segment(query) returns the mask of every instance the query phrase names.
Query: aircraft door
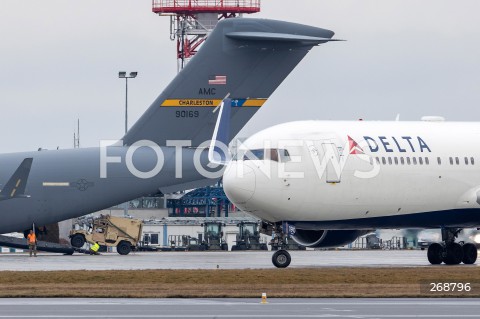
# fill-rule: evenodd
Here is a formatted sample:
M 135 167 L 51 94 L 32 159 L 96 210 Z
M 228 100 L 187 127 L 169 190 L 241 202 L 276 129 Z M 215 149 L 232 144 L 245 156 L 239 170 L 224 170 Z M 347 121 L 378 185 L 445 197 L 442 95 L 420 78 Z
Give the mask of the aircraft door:
M 341 172 L 342 168 L 341 167 L 340 156 L 339 151 L 337 147 L 334 143 L 328 143 L 324 142 L 323 144 L 322 142 L 323 158 L 321 159 L 325 164 L 324 168 L 325 166 L 326 183 L 341 183 Z

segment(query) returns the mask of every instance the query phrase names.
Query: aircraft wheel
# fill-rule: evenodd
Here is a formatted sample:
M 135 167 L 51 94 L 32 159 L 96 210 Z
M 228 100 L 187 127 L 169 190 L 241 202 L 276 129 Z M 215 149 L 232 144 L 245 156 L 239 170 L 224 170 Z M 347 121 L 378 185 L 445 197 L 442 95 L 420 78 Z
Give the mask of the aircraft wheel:
M 226 244 L 222 244 L 221 246 L 221 249 L 225 251 L 228 251 L 228 244 L 224 243 Z
M 131 251 L 131 247 L 130 243 L 129 243 L 125 241 L 121 241 L 117 246 L 117 252 L 121 255 L 128 255 Z
M 428 256 L 428 261 L 433 265 L 437 265 L 442 263 L 443 259 L 443 249 L 444 249 L 442 245 L 438 243 L 433 243 L 428 247 L 427 258 Z
M 477 258 L 477 249 L 475 245 L 471 243 L 467 243 L 462 246 L 463 251 L 463 260 L 462 260 L 464 264 L 473 264 L 476 262 Z
M 291 257 L 289 253 L 285 250 L 279 250 L 273 254 L 272 259 L 273 264 L 278 268 L 284 268 L 288 267 L 291 262 Z
M 231 251 L 236 251 L 237 250 L 237 246 L 235 245 L 234 245 L 231 247 Z
M 268 250 L 268 246 L 266 244 L 262 244 L 260 247 L 261 250 L 266 250 L 264 251 Z
M 74 234 L 76 235 L 72 236 L 70 242 L 73 247 L 80 248 L 85 244 L 85 238 L 83 235 L 79 234 Z
M 461 263 L 463 259 L 463 249 L 461 245 L 457 243 L 454 242 L 452 243 L 447 244 L 446 249 L 446 255 L 444 260 L 445 264 L 450 265 L 457 265 Z

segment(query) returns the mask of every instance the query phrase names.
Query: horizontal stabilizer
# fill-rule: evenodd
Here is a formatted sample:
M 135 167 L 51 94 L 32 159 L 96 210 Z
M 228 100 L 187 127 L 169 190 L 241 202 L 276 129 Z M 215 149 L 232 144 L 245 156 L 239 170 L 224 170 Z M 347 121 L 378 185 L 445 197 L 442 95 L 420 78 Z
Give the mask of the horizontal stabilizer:
M 0 193 L 0 200 L 6 200 L 14 198 L 28 198 L 29 196 L 25 194 L 25 190 L 29 174 L 32 166 L 33 158 L 25 158 L 3 188 Z
M 225 34 L 228 37 L 234 39 L 240 40 L 261 41 L 291 42 L 302 42 L 313 43 L 318 44 L 333 41 L 345 41 L 343 40 L 336 39 L 317 37 L 300 35 L 296 34 L 275 33 L 265 32 L 233 32 Z

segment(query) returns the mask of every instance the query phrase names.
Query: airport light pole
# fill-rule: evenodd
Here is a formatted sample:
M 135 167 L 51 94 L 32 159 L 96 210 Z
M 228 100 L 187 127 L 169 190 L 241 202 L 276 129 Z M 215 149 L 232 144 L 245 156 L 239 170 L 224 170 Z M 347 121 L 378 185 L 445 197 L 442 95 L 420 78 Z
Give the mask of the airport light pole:
M 127 76 L 127 72 L 123 71 L 119 71 L 119 78 L 125 79 L 126 83 L 125 104 L 125 134 L 127 133 L 128 129 L 128 79 L 132 79 L 137 77 L 138 73 L 139 72 L 130 72 L 129 76 Z M 129 202 L 125 202 L 124 212 L 124 216 L 127 217 L 128 216 Z
M 132 79 L 137 77 L 138 73 L 139 72 L 130 72 L 129 76 L 127 76 L 127 72 L 124 71 L 120 71 L 119 74 L 119 78 L 122 78 L 126 80 L 126 85 L 125 104 L 125 134 L 127 133 L 128 129 L 128 79 L 132 78 Z

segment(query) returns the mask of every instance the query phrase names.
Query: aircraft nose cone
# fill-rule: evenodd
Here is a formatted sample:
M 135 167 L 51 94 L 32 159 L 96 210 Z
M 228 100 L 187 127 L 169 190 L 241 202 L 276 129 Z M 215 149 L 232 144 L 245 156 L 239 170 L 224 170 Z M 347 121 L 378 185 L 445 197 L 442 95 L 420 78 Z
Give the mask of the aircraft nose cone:
M 231 162 L 225 171 L 223 178 L 223 184 L 224 190 L 229 199 L 236 205 L 240 204 L 244 204 L 248 202 L 253 196 L 255 191 L 256 185 L 255 171 L 248 162 Z M 236 165 L 242 165 L 241 169 Z

